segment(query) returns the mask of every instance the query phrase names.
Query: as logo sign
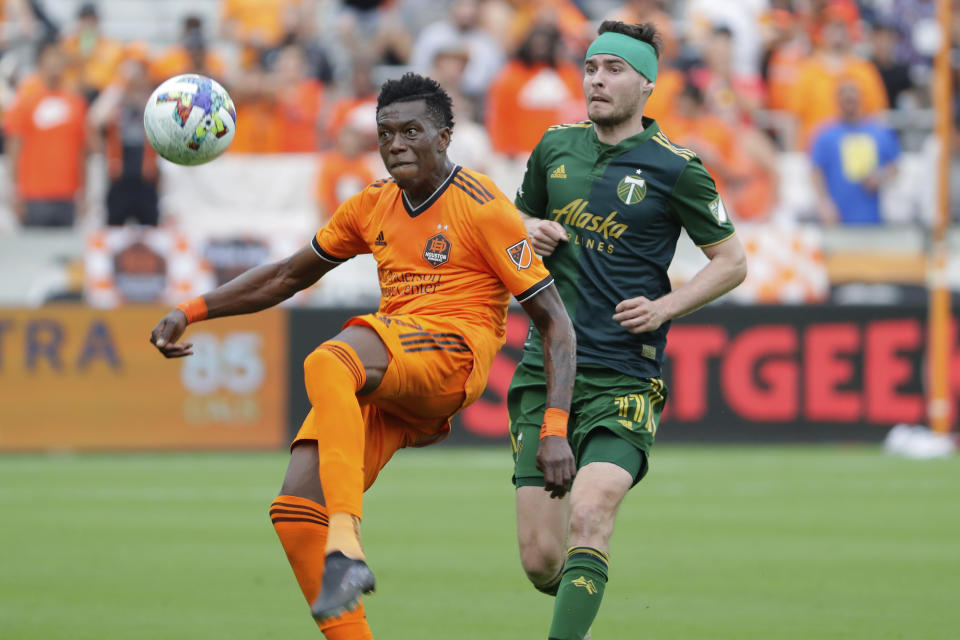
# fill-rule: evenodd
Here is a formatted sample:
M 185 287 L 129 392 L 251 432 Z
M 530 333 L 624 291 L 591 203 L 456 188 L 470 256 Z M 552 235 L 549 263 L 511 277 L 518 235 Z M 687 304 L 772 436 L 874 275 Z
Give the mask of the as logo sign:
M 436 234 L 427 240 L 423 256 L 435 268 L 440 266 L 448 261 L 451 244 L 447 238 L 442 234 Z

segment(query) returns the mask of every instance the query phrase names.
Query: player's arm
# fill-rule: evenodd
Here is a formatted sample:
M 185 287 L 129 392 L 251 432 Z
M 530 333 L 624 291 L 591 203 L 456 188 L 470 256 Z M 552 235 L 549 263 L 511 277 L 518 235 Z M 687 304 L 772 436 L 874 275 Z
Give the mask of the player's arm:
M 735 234 L 718 244 L 701 248 L 710 261 L 693 278 L 668 294 L 655 300 L 650 300 L 642 296 L 625 300 L 618 304 L 613 319 L 632 333 L 638 334 L 653 331 L 669 320 L 688 314 L 736 287 L 743 281 L 746 275 L 746 260 L 744 248 Z
M 671 209 L 710 261 L 689 281 L 671 292 L 654 300 L 641 296 L 624 300 L 616 306 L 613 318 L 631 333 L 638 334 L 655 330 L 667 321 L 691 312 L 733 289 L 745 279 L 747 270 L 745 253 L 719 197 L 713 180 L 698 160 L 687 164 L 671 196 Z
M 528 234 L 534 251 L 541 256 L 550 256 L 560 242 L 568 242 L 568 236 L 563 226 L 557 222 L 545 219 L 548 197 L 546 186 L 546 174 L 543 158 L 545 151 L 542 139 L 529 157 L 521 186 L 515 199 L 515 203 Z
M 274 306 L 313 284 L 338 264 L 321 259 L 310 245 L 281 261 L 255 267 L 219 287 L 172 310 L 152 330 L 150 341 L 168 358 L 181 357 L 192 354 L 192 343 L 177 343 L 189 323 L 204 319 L 252 313 Z
M 570 409 L 576 366 L 576 338 L 572 324 L 555 286 L 551 284 L 521 304 L 542 337 L 546 386 L 546 400 L 547 414 L 544 419 L 537 456 L 537 466 L 544 474 L 545 488 L 554 498 L 561 498 L 570 490 L 576 470 L 575 461 L 566 434 L 566 419 Z

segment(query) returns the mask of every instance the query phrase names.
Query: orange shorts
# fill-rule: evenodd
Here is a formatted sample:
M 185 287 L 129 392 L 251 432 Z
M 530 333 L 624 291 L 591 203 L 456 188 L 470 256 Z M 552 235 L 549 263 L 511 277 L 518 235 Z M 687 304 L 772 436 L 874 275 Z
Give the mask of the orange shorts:
M 365 489 L 370 487 L 380 471 L 397 450 L 409 446 L 426 446 L 443 440 L 450 431 L 449 419 L 458 411 L 475 400 L 484 384 L 468 383 L 474 368 L 474 356 L 461 332 L 451 324 L 417 316 L 369 314 L 350 319 L 345 325 L 365 325 L 375 330 L 391 354 L 391 360 L 380 384 L 372 393 L 358 396 L 365 425 L 364 458 Z M 311 410 L 293 441 L 319 439 Z

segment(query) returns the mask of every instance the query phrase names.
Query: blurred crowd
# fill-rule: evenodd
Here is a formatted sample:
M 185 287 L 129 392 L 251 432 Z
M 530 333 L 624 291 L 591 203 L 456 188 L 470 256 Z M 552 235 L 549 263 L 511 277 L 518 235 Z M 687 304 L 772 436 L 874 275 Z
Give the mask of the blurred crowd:
M 410 69 L 436 78 L 454 98 L 456 124 L 451 154 L 456 161 L 495 176 L 497 166 L 520 167 L 548 125 L 585 119 L 581 85 L 583 55 L 601 19 L 656 23 L 663 38 L 660 74 L 646 111 L 675 143 L 695 150 L 716 179 L 729 211 L 740 221 L 765 221 L 776 207 L 781 189 L 777 155 L 788 152 L 808 154 L 816 197 L 812 219 L 827 224 L 877 224 L 883 222 L 878 193 L 894 176 L 904 140 L 892 123 L 930 112 L 933 58 L 938 40 L 934 0 L 629 0 L 622 2 L 579 0 L 341 0 L 220 0 L 215 25 L 202 13 L 181 15 L 179 35 L 174 45 L 111 38 L 102 28 L 113 2 L 80 3 L 69 21 L 57 23 L 43 0 L 6 0 L 2 5 L 4 25 L 0 76 L 3 146 L 12 183 L 10 205 L 23 226 L 71 226 L 84 216 L 85 160 L 91 152 L 104 155 L 107 170 L 106 225 L 160 224 L 158 159 L 143 138 L 142 109 L 154 86 L 168 77 L 189 71 L 209 75 L 225 85 L 237 106 L 239 124 L 230 154 L 318 153 L 315 197 L 321 221 L 330 215 L 339 202 L 383 171 L 370 156 L 376 148 L 374 111 L 379 82 Z M 960 6 L 954 9 L 953 34 L 960 34 Z

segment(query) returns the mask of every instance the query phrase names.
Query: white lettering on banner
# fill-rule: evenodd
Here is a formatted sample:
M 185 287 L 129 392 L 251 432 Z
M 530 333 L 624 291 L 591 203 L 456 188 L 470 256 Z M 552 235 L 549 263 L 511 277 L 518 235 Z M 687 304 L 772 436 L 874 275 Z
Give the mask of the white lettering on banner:
M 263 383 L 265 375 L 265 366 L 260 352 L 262 340 L 259 334 L 252 332 L 235 332 L 227 335 L 222 340 L 215 335 L 207 333 L 198 333 L 191 336 L 194 354 L 183 359 L 181 371 L 181 380 L 185 388 L 191 393 L 197 395 L 206 395 L 216 392 L 221 388 L 238 395 L 256 392 Z

